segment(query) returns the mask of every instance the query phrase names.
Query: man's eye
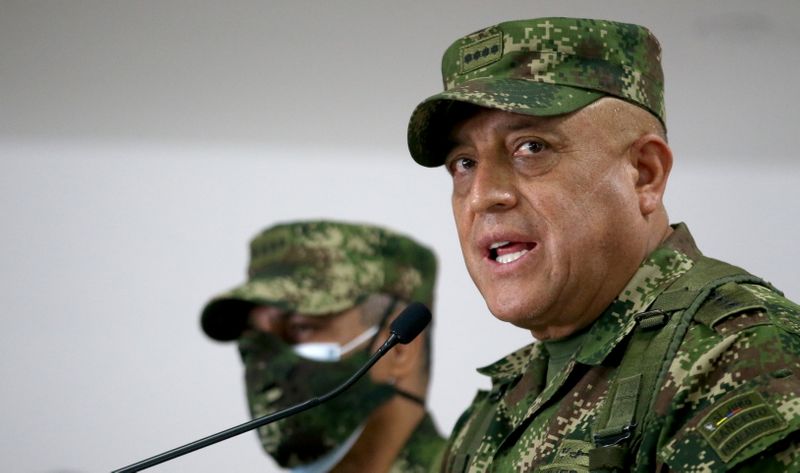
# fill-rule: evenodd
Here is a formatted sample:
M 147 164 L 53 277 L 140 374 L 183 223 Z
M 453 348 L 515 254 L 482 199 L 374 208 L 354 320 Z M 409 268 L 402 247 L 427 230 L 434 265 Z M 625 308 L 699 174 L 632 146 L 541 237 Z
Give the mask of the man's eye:
M 466 158 L 455 158 L 448 163 L 448 169 L 451 175 L 462 173 L 469 170 L 473 168 L 477 164 L 472 159 Z
M 529 154 L 536 154 L 541 152 L 545 150 L 546 146 L 543 142 L 539 141 L 531 140 L 533 141 L 527 141 L 521 144 L 518 148 L 518 150 L 524 153 Z
M 290 322 L 287 327 L 288 337 L 292 343 L 301 343 L 311 338 L 318 328 L 315 325 L 310 323 L 300 322 L 292 323 Z

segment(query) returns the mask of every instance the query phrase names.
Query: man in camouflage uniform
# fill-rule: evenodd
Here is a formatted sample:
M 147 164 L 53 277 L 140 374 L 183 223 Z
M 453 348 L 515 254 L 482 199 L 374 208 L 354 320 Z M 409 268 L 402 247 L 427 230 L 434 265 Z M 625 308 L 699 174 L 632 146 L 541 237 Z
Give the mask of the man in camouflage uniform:
M 248 400 L 253 417 L 259 417 L 327 393 L 347 380 L 388 336 L 388 324 L 410 301 L 420 301 L 431 307 L 435 282 L 436 262 L 432 251 L 411 239 L 379 227 L 328 221 L 308 221 L 276 225 L 267 229 L 252 239 L 248 282 L 210 300 L 200 316 L 204 331 L 215 340 L 237 340 L 244 364 Z M 295 472 L 360 472 L 425 473 L 436 461 L 445 445 L 424 405 L 430 369 L 430 328 L 409 344 L 396 346 L 375 365 L 367 375 L 342 394 L 310 410 L 259 428 L 261 444 L 279 465 Z
M 607 21 L 561 18 L 503 22 L 459 39 L 445 51 L 442 66 L 445 90 L 421 103 L 412 114 L 407 134 L 414 161 L 429 167 L 445 165 L 453 180 L 452 204 L 461 246 L 468 270 L 493 315 L 529 331 L 538 341 L 479 371 L 492 379 L 491 391 L 480 391 L 454 428 L 441 468 L 447 472 L 771 471 L 800 471 L 797 430 L 800 425 L 800 347 L 798 307 L 767 283 L 741 269 L 701 255 L 685 224 L 670 225 L 662 200 L 673 158 L 666 139 L 660 48 L 654 36 L 644 27 Z

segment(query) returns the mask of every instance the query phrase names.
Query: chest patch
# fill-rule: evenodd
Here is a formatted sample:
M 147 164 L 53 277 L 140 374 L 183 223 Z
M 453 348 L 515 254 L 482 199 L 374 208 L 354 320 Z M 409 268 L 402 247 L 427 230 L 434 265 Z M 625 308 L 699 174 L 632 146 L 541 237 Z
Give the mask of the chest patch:
M 741 450 L 759 438 L 787 427 L 785 420 L 780 416 L 774 408 L 767 403 L 761 394 L 756 391 L 749 391 L 730 398 L 716 407 L 703 418 L 697 428 L 701 434 L 724 462 L 728 462 Z

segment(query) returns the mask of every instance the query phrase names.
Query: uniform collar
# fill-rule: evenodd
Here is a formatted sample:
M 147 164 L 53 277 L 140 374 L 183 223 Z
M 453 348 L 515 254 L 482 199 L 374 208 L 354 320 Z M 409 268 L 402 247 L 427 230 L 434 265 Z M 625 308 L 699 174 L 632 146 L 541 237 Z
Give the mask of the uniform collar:
M 701 255 L 686 225 L 680 223 L 672 226 L 673 230 L 670 236 L 645 259 L 623 290 L 592 325 L 576 358 L 577 361 L 586 365 L 599 365 L 635 326 L 634 315 L 646 310 L 663 290 L 693 266 L 696 259 Z M 500 384 L 508 382 L 521 376 L 535 360 L 546 358 L 546 351 L 541 349 L 538 343 L 534 342 L 488 366 L 478 369 L 478 372 L 492 378 L 493 384 Z

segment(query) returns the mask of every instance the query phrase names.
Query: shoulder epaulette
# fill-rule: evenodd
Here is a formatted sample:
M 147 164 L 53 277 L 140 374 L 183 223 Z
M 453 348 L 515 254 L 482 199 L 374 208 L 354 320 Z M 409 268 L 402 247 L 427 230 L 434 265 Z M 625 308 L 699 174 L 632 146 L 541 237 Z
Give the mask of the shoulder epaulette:
M 768 323 L 768 319 L 762 315 L 767 309 L 764 303 L 752 293 L 739 284 L 728 282 L 714 289 L 695 313 L 694 320 L 721 333 L 730 333 L 726 329 L 729 324 L 721 324 L 735 316 L 740 315 L 744 316 L 748 314 L 754 316 L 758 313 L 762 313 L 760 319 L 764 320 L 758 323 Z M 744 325 L 750 326 L 753 324 L 749 323 Z

